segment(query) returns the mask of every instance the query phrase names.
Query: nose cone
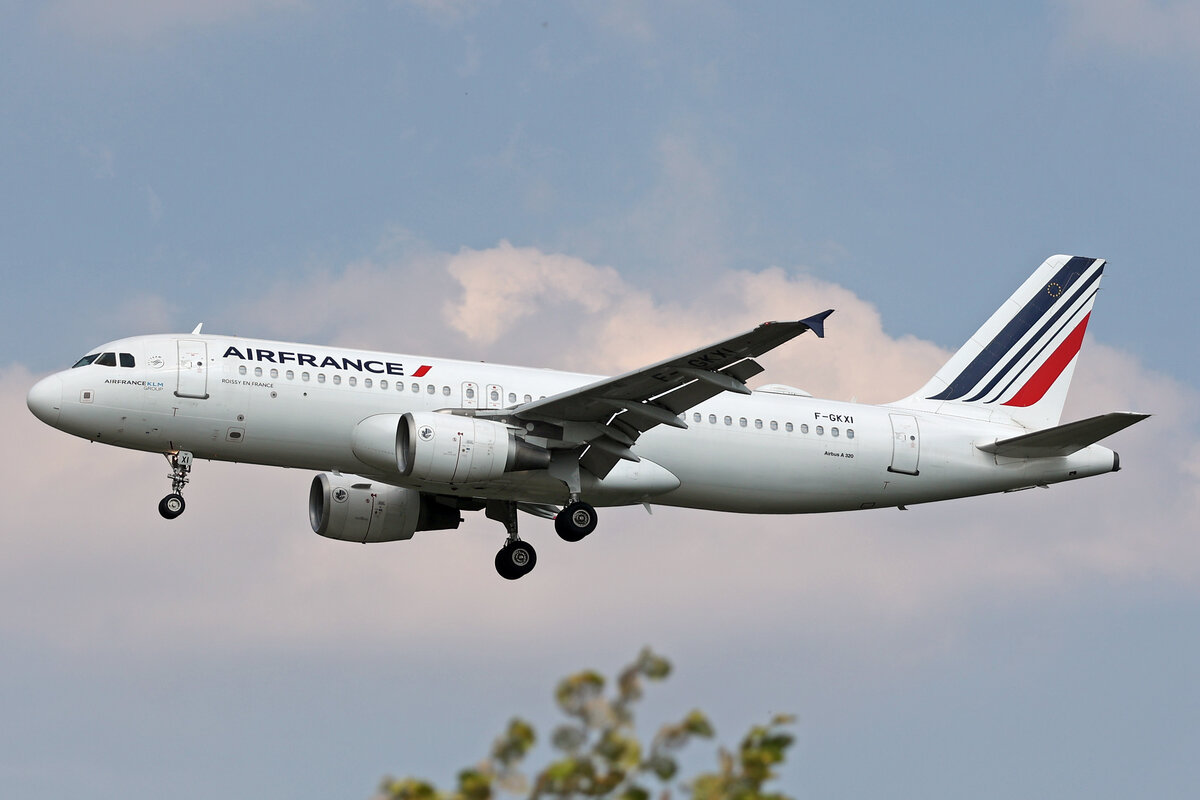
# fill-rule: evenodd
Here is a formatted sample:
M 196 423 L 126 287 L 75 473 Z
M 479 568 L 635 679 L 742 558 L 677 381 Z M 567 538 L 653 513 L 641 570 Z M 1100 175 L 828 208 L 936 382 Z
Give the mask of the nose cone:
M 30 390 L 27 397 L 27 404 L 32 413 L 48 425 L 56 426 L 58 421 L 62 403 L 62 380 L 56 374 L 43 379 L 34 385 Z

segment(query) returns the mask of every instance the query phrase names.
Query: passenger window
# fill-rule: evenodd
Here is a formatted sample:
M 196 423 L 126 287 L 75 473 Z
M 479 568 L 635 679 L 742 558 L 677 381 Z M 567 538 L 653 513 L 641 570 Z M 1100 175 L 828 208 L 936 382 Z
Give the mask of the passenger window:
M 436 390 L 434 385 L 430 384 L 431 385 L 427 385 L 427 393 L 430 395 L 434 395 Z
M 465 392 L 465 398 L 472 401 L 475 397 L 475 390 L 472 386 L 468 386 Z
M 823 426 L 818 425 L 815 430 L 816 434 L 820 436 L 824 435 L 824 430 Z
M 710 424 L 714 424 L 717 422 L 717 418 L 715 414 L 709 414 L 708 417 L 708 421 Z
M 254 373 L 255 377 L 262 377 L 263 373 L 263 371 L 261 367 L 255 367 Z
M 419 393 L 420 389 L 419 384 L 415 383 L 411 384 L 412 393 Z
M 760 419 L 755 419 L 754 424 L 755 428 L 758 429 L 762 429 L 763 425 L 763 421 Z
M 301 372 L 301 377 L 302 381 L 307 382 L 310 380 L 310 373 L 306 371 L 302 373 Z
M 95 363 L 101 366 L 116 367 L 116 357 L 115 353 L 107 352 L 102 354 L 96 359 Z
M 793 423 L 789 422 L 788 421 L 785 425 L 785 430 L 788 432 L 793 432 L 794 428 Z
M 852 429 L 847 429 L 846 434 L 847 438 L 850 439 L 854 439 L 855 435 L 854 430 Z
M 442 392 L 443 396 L 449 397 L 451 393 L 450 386 L 442 386 Z
M 747 423 L 747 419 L 743 417 L 739 419 L 739 425 L 744 428 L 747 427 L 748 421 Z
M 527 394 L 526 393 L 523 397 L 523 402 L 528 403 L 532 401 L 532 399 L 531 395 Z
M 727 415 L 725 415 L 723 421 L 726 426 L 731 426 L 732 424 L 732 417 Z
M 500 398 L 499 392 L 494 389 L 490 391 L 489 397 L 490 401 L 494 402 L 498 402 Z
M 349 386 L 353 387 L 357 386 L 357 376 L 349 376 L 348 381 Z
M 385 391 L 388 387 L 388 381 L 385 379 L 381 379 L 380 382 L 380 388 Z
M 135 367 L 135 363 L 134 356 L 129 353 L 119 353 L 120 366 L 124 368 L 131 368 Z
M 243 376 L 247 374 L 247 367 L 244 365 L 240 365 L 239 368 L 239 374 Z
M 326 375 L 323 373 L 317 373 L 317 382 L 322 384 L 326 382 Z
M 270 371 L 270 377 L 273 379 L 277 379 L 279 375 L 278 369 L 274 368 L 273 367 Z
M 89 354 L 78 361 L 72 368 L 76 368 L 89 365 L 96 361 L 100 354 Z
M 836 427 L 832 427 L 830 431 L 832 437 L 838 437 L 840 434 L 839 429 Z
M 518 396 L 514 393 L 510 392 L 508 396 L 508 403 L 511 405 L 515 404 Z
M 693 421 L 699 424 L 702 420 L 702 415 L 698 412 L 693 413 Z
M 285 374 L 288 381 L 294 380 L 295 376 L 294 371 L 289 369 Z
M 342 381 L 342 376 L 339 374 L 334 374 L 332 380 L 335 385 L 340 385 Z
M 803 423 L 800 427 L 801 434 L 809 434 L 809 427 L 807 423 Z
M 778 422 L 774 420 L 770 420 L 770 428 L 773 432 L 778 430 Z
M 364 378 L 364 388 L 372 388 L 373 384 L 373 380 L 370 378 Z

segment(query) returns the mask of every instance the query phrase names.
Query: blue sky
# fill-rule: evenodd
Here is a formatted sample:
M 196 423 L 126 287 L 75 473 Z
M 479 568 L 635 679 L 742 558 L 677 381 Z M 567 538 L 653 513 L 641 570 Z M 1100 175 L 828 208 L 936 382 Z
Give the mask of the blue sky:
M 4 466 L 7 556 L 0 573 L 0 694 L 9 724 L 0 739 L 0 784 L 25 797 L 88 785 L 98 797 L 367 797 L 384 771 L 446 778 L 479 755 L 515 710 L 549 727 L 551 682 L 581 665 L 614 670 L 649 642 L 677 660 L 678 676 L 650 700 L 648 724 L 699 705 L 713 710 L 725 742 L 773 710 L 798 713 L 800 738 L 784 788 L 808 796 L 1187 797 L 1198 783 L 1200 641 L 1200 435 L 1192 310 L 1200 88 L 1200 3 L 1111 0 L 1000 4 L 584 3 L 63 0 L 38 4 L 0 1 L 0 243 L 7 287 L 0 299 L 0 390 L 22 461 Z M 156 457 L 99 450 L 43 427 L 23 408 L 28 385 L 108 338 L 193 328 L 602 372 L 632 367 L 767 319 L 838 307 L 823 343 L 800 342 L 771 357 L 765 377 L 841 399 L 889 400 L 914 390 L 1046 256 L 1060 251 L 1110 259 L 1067 414 L 1136 409 L 1157 415 L 1114 440 L 1128 469 L 1084 484 L 895 513 L 765 520 L 684 512 L 609 511 L 605 533 L 572 550 L 531 521 L 540 569 L 519 585 L 498 585 L 489 561 L 501 535 L 491 522 L 366 553 L 312 536 L 303 512 L 309 475 L 208 463 L 195 472 L 187 514 L 166 530 L 153 508 L 166 486 Z

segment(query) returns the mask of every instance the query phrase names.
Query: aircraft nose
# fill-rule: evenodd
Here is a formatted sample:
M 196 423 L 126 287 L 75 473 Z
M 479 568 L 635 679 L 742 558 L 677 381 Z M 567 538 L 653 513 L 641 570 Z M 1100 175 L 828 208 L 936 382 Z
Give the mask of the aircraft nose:
M 53 426 L 57 425 L 62 403 L 62 394 L 63 390 L 61 378 L 56 375 L 52 375 L 41 380 L 30 389 L 27 398 L 27 404 L 30 410 L 34 415 L 47 424 Z

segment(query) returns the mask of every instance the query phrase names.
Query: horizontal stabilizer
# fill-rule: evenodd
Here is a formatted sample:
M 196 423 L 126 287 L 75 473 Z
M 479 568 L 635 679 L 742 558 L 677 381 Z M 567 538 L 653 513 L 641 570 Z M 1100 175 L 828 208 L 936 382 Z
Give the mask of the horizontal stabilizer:
M 1149 414 L 1114 412 L 990 443 L 976 445 L 980 450 L 997 455 L 1018 458 L 1062 457 L 1070 455 L 1150 416 Z

